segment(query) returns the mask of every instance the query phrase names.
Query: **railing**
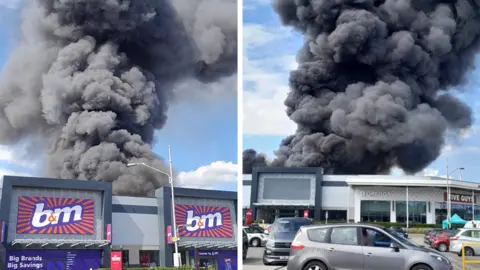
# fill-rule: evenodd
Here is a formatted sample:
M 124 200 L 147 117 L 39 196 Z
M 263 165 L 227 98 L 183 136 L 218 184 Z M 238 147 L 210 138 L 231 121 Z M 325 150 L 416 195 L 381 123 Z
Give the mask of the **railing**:
M 467 245 L 467 248 L 471 248 L 474 246 L 479 246 L 480 248 L 480 242 L 471 242 L 469 243 L 462 243 L 461 253 L 462 261 L 462 270 L 466 270 L 467 263 L 468 264 L 480 264 L 480 260 L 467 260 L 465 254 L 465 249 Z

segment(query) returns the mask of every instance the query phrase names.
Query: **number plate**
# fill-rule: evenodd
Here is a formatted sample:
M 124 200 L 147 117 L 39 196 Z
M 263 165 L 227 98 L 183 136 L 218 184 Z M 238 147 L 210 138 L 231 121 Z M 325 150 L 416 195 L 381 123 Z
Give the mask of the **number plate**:
M 280 259 L 283 260 L 288 260 L 289 257 L 287 256 L 280 256 Z

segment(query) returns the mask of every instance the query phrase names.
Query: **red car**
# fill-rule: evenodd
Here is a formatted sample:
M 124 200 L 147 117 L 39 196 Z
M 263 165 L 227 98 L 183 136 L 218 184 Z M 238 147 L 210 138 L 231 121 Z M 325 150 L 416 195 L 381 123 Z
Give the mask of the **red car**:
M 448 251 L 450 244 L 450 237 L 456 236 L 453 230 L 443 230 L 438 232 L 437 232 L 431 236 L 431 247 L 438 250 L 442 252 L 444 252 Z

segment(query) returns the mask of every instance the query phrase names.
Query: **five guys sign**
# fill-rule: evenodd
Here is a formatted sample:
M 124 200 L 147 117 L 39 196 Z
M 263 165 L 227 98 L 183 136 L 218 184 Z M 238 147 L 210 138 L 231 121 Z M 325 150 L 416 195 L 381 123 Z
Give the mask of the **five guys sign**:
M 450 198 L 451 202 L 464 203 L 472 203 L 472 199 L 472 195 L 468 195 L 451 193 L 450 196 Z M 444 192 L 444 200 L 447 201 L 448 201 L 448 197 L 447 192 Z M 476 195 L 473 199 L 475 200 L 474 202 L 476 205 L 477 201 L 477 198 Z

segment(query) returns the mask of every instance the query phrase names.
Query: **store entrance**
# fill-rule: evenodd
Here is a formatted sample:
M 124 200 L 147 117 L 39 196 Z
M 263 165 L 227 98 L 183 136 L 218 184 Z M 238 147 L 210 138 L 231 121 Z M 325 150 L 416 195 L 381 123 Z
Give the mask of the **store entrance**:
M 201 257 L 200 260 L 200 267 L 205 267 L 205 269 L 211 268 L 214 269 L 218 269 L 218 266 L 217 259 L 213 257 Z
M 312 209 L 296 207 L 279 207 L 277 208 L 258 208 L 257 213 L 256 220 L 263 220 L 264 222 L 268 224 L 272 224 L 274 222 L 276 218 L 299 217 L 304 217 L 304 211 L 307 210 L 308 212 L 308 216 L 313 219 L 313 214 L 314 210 Z

